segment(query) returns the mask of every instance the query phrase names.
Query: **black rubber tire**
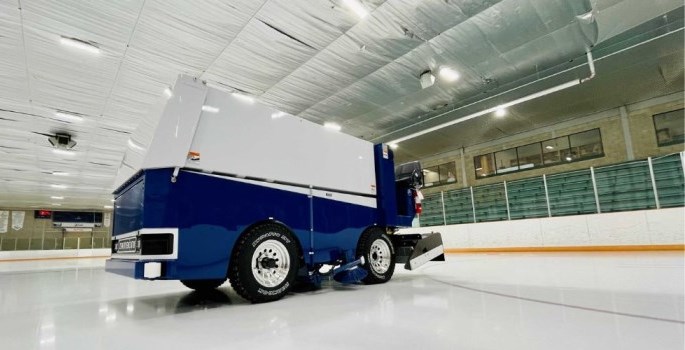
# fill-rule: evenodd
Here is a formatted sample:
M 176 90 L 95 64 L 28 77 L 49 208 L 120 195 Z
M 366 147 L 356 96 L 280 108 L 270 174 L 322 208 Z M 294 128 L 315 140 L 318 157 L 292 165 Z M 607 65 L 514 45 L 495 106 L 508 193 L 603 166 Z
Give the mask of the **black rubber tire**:
M 382 228 L 376 227 L 368 229 L 362 233 L 357 246 L 357 256 L 364 256 L 365 262 L 361 266 L 368 271 L 368 275 L 362 280 L 363 283 L 368 284 L 378 284 L 388 282 L 394 273 L 395 265 L 395 251 L 391 240 Z M 390 257 L 380 256 L 379 257 L 377 252 L 372 252 L 373 243 L 378 240 L 380 240 L 386 243 L 390 251 Z M 389 265 L 385 271 L 379 271 L 371 265 L 373 261 L 379 261 L 384 259 L 389 259 Z
M 217 288 L 223 284 L 226 280 L 225 278 L 223 279 L 214 279 L 192 280 L 181 280 L 180 282 L 187 287 L 196 291 L 201 292 L 213 290 Z
M 298 243 L 287 229 L 281 225 L 273 223 L 264 223 L 253 227 L 239 238 L 234 249 L 231 259 L 228 276 L 233 289 L 242 297 L 253 303 L 260 303 L 274 301 L 280 299 L 290 291 L 294 284 L 299 264 Z M 258 263 L 251 261 L 254 254 L 259 245 L 271 240 L 281 243 L 286 249 L 290 263 L 287 267 L 287 273 L 285 279 L 276 286 L 271 287 L 260 284 L 253 274 L 253 265 Z

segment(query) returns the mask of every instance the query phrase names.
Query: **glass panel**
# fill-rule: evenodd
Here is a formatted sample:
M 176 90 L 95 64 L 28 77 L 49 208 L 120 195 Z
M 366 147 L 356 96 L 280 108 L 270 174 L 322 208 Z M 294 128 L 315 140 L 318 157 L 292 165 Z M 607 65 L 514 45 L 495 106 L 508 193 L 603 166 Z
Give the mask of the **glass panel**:
M 518 219 L 544 217 L 548 216 L 546 196 L 545 198 L 544 179 L 541 177 L 532 178 L 507 182 L 507 187 L 511 219 Z
M 420 226 L 423 227 L 428 226 L 443 225 L 444 223 L 442 209 L 442 202 L 441 195 L 440 192 L 428 195 L 425 195 L 422 201 L 422 207 L 423 211 L 420 217 Z
M 503 183 L 498 183 L 496 184 L 474 187 L 474 202 L 476 209 L 476 216 L 477 222 L 507 220 L 507 211 Z
M 435 166 L 431 167 L 428 167 L 423 169 L 424 181 L 424 187 L 429 187 L 437 185 L 440 183 L 439 168 L 439 166 Z
M 625 163 L 595 169 L 595 177 L 600 208 L 602 212 L 612 212 L 656 208 L 656 204 L 647 161 L 636 161 L 638 162 Z
M 542 142 L 543 159 L 545 165 L 554 164 L 560 163 L 568 161 L 566 158 L 568 156 L 569 148 L 569 140 L 567 136 L 556 138 L 555 139 L 547 140 Z
M 685 206 L 685 178 L 683 174 L 682 162 L 679 154 L 670 155 L 653 159 L 653 170 L 661 208 Z
M 551 212 L 552 216 L 557 216 L 596 213 L 596 205 L 590 170 L 586 169 L 584 170 L 552 175 L 547 176 L 548 192 Z
M 588 131 L 575 134 L 569 136 L 571 149 L 571 157 L 575 160 L 583 159 L 603 155 L 603 150 L 600 131 L 599 129 L 594 129 Z
M 474 157 L 474 164 L 476 176 L 478 178 L 489 176 L 495 174 L 496 170 L 495 169 L 494 157 L 492 153 L 487 154 Z
M 494 153 L 497 166 L 497 173 L 500 174 L 518 170 L 519 169 L 517 156 L 515 148 L 510 149 Z
M 456 167 L 454 162 L 450 162 L 440 165 L 439 168 L 440 180 L 441 184 L 453 183 L 457 181 L 455 176 L 456 172 Z
M 684 132 L 685 124 L 683 121 L 685 118 L 685 113 L 683 109 L 680 109 L 675 111 L 654 115 L 654 122 L 658 145 L 661 146 L 679 143 L 683 143 L 685 140 Z
M 466 188 L 462 189 L 444 192 L 445 210 L 447 224 L 452 224 L 473 223 L 473 214 L 470 189 Z
M 542 158 L 541 143 L 538 142 L 533 144 L 517 147 L 517 151 L 519 163 L 519 168 L 522 170 L 542 166 Z

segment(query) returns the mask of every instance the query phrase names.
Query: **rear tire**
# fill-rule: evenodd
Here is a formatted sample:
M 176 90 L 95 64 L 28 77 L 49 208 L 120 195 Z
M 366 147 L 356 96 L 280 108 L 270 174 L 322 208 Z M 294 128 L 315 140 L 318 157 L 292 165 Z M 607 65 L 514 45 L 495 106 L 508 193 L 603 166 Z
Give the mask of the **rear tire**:
M 213 290 L 217 288 L 223 284 L 226 280 L 225 278 L 223 279 L 214 279 L 192 280 L 181 280 L 180 282 L 187 287 L 194 290 L 199 292 L 203 292 Z
M 395 254 L 392 242 L 384 230 L 378 227 L 374 227 L 366 230 L 360 238 L 357 248 L 357 256 L 363 256 L 365 261 L 361 266 L 370 273 L 361 281 L 366 284 L 378 284 L 388 282 L 394 273 L 395 265 Z
M 237 243 L 231 259 L 229 271 L 229 278 L 232 286 L 239 295 L 253 303 L 259 303 L 273 301 L 280 299 L 290 291 L 294 284 L 298 268 L 298 250 L 297 243 L 290 232 L 282 226 L 274 223 L 264 223 L 254 227 L 240 237 Z

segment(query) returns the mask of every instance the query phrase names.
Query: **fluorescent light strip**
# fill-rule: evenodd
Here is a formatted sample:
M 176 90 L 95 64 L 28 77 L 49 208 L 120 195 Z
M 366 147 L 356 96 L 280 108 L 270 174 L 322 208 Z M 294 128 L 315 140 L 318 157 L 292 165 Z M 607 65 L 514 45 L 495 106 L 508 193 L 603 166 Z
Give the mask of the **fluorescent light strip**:
M 201 109 L 202 111 L 212 113 L 218 113 L 220 109 L 219 108 L 207 105 L 203 105 Z
M 111 205 L 104 205 L 104 208 L 107 209 L 113 209 L 113 206 Z
M 137 144 L 131 139 L 129 139 L 128 142 L 127 141 L 129 147 L 138 150 L 145 150 L 145 148 Z
M 398 148 L 399 147 L 397 143 L 390 143 L 389 146 L 392 150 L 393 148 L 393 150 Z
M 171 88 L 167 87 L 164 90 L 164 95 L 168 98 L 172 97 L 173 96 L 173 92 L 172 92 Z
M 66 46 L 79 49 L 93 54 L 98 54 L 101 52 L 100 48 L 92 44 L 87 43 L 87 42 L 75 39 L 64 37 L 60 37 L 60 43 Z
M 359 17 L 364 18 L 369 14 L 367 10 L 361 2 L 357 0 L 343 0 L 343 3 Z
M 237 98 L 241 100 L 250 104 L 254 103 L 255 101 L 256 100 L 252 97 L 242 94 L 234 92 L 233 91 L 232 95 Z
M 74 156 L 76 153 L 72 151 L 60 149 L 53 149 L 52 152 L 59 155 L 63 155 Z
M 341 130 L 341 126 L 339 124 L 331 122 L 325 122 L 324 125 L 325 128 L 335 131 L 339 131 Z
M 69 176 L 70 174 L 66 172 L 58 171 L 54 171 L 53 170 L 52 175 L 59 176 Z
M 286 115 L 286 113 L 284 112 L 278 111 L 280 112 L 273 113 L 271 116 L 272 119 L 277 119 L 282 117 Z
M 49 198 L 58 200 L 62 200 L 65 198 L 62 196 L 52 196 Z
M 80 116 L 73 114 L 61 112 L 56 112 L 54 116 L 64 121 L 73 122 L 81 122 L 85 119 L 81 116 Z
M 66 189 L 67 187 L 66 185 L 56 184 L 52 184 L 50 185 L 52 188 L 59 189 Z
M 503 117 L 507 115 L 507 110 L 504 108 L 498 108 L 495 112 L 495 116 L 498 117 Z

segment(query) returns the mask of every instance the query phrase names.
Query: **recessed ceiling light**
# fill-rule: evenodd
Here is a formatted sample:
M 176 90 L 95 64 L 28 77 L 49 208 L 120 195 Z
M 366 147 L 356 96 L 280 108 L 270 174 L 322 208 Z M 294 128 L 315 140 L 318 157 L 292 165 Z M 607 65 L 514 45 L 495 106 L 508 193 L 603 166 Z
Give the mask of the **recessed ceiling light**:
M 286 113 L 284 112 L 278 111 L 280 112 L 273 113 L 271 116 L 272 119 L 277 119 L 282 117 L 286 115 Z
M 566 156 L 565 159 L 567 161 L 572 161 L 572 157 L 570 156 Z
M 367 9 L 365 7 L 360 1 L 356 0 L 343 0 L 343 3 L 359 17 L 364 18 L 369 14 Z
M 78 115 L 62 112 L 56 112 L 54 116 L 61 120 L 71 122 L 81 122 L 85 119 L 83 117 Z
M 63 204 L 59 203 L 51 203 L 52 206 L 60 206 Z
M 395 149 L 397 149 L 399 147 L 397 143 L 392 143 L 388 145 L 390 146 L 389 147 L 394 150 Z
M 62 200 L 65 198 L 62 196 L 52 196 L 49 198 L 58 200 Z
M 99 54 L 101 52 L 100 48 L 88 42 L 81 40 L 62 36 L 60 39 L 61 44 L 95 54 Z
M 498 117 L 503 117 L 507 115 L 507 110 L 504 108 L 498 108 L 495 112 L 495 116 Z
M 324 127 L 334 131 L 339 131 L 341 130 L 341 126 L 339 124 L 331 122 L 325 122 L 324 125 Z
M 440 78 L 446 81 L 451 82 L 458 80 L 460 78 L 460 74 L 456 71 L 451 68 L 447 67 L 442 67 L 439 71 Z
M 172 97 L 173 94 L 171 88 L 167 87 L 164 90 L 164 95 L 168 98 Z
M 74 156 L 76 153 L 72 151 L 61 149 L 53 149 L 52 152 L 59 155 L 63 155 Z
M 219 112 L 219 108 L 207 105 L 203 105 L 201 109 L 206 112 L 213 113 L 217 113 Z
M 52 188 L 59 189 L 66 189 L 67 187 L 66 185 L 56 184 L 52 184 L 50 185 Z
M 70 174 L 66 172 L 60 171 L 54 171 L 53 170 L 52 175 L 59 176 L 69 176 Z M 71 153 L 73 153 L 72 151 Z
M 241 93 L 233 92 L 232 95 L 237 98 L 243 101 L 251 104 L 255 102 L 255 100 L 253 97 L 242 94 Z
M 553 146 L 549 145 L 548 145 L 544 147 L 548 150 L 552 150 L 555 148 Z

